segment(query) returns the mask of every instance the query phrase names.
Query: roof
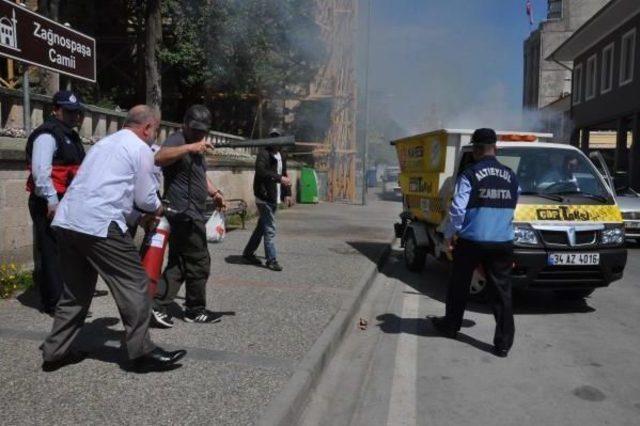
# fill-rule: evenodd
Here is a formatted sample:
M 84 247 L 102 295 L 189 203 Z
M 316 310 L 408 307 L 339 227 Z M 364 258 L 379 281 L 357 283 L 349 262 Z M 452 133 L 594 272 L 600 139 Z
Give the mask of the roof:
M 391 145 L 395 145 L 396 142 L 409 140 L 426 136 L 431 136 L 440 134 L 444 133 L 447 134 L 451 134 L 472 135 L 476 129 L 440 129 L 420 134 L 412 135 L 406 137 L 391 141 Z M 521 135 L 530 135 L 534 136 L 539 139 L 551 139 L 554 135 L 551 133 L 541 133 L 525 131 L 512 131 L 496 130 L 496 133 L 498 136 L 503 135 L 510 135 L 514 134 Z
M 498 142 L 497 147 L 500 148 L 543 148 L 558 149 L 571 150 L 575 151 L 582 152 L 582 151 L 574 146 L 567 144 L 554 143 L 544 142 Z
M 582 26 L 568 39 L 546 58 L 548 60 L 554 60 L 564 62 L 569 62 L 574 60 L 588 49 L 593 46 L 640 13 L 640 2 L 637 0 L 612 0 Z

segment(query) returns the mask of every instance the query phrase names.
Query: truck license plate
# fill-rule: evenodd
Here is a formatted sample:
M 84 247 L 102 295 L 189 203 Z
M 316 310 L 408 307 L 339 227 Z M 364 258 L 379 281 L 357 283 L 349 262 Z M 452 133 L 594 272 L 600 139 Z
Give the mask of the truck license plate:
M 600 265 L 600 257 L 599 253 L 550 253 L 548 256 L 548 264 L 552 266 L 557 265 Z

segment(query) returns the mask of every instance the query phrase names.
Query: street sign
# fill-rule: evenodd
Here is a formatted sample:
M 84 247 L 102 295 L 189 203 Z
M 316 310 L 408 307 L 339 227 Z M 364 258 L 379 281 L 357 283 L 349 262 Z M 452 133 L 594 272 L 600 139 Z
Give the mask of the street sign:
M 20 5 L 4 0 L 0 0 L 0 55 L 84 80 L 92 82 L 96 82 L 96 46 L 95 39 L 35 13 Z

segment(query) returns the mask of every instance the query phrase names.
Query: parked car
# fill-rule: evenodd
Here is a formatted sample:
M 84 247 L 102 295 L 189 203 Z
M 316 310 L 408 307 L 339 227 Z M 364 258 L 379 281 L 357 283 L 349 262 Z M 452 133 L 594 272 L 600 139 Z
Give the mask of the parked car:
M 640 243 L 640 194 L 628 186 L 628 180 L 626 175 L 621 175 L 613 176 L 610 172 L 609 168 L 602 153 L 598 151 L 590 152 L 590 158 L 598 170 L 603 176 L 614 194 L 623 218 L 626 238 L 635 240 Z
M 383 196 L 386 198 L 395 198 L 399 199 L 402 197 L 402 193 L 399 182 L 400 171 L 399 167 L 390 167 L 386 168 L 382 177 L 382 186 Z

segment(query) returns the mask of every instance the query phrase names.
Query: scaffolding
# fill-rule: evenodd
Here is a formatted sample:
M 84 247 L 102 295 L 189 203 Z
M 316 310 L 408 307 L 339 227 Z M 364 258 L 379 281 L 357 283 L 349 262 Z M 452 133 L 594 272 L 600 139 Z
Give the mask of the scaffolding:
M 316 21 L 321 29 L 321 34 L 327 49 L 327 60 L 311 83 L 308 100 L 331 99 L 330 125 L 325 138 L 314 150 L 314 160 L 319 171 L 325 171 L 328 175 L 327 201 L 356 201 L 356 116 L 357 106 L 355 66 L 355 33 L 357 13 L 357 0 L 316 0 Z

